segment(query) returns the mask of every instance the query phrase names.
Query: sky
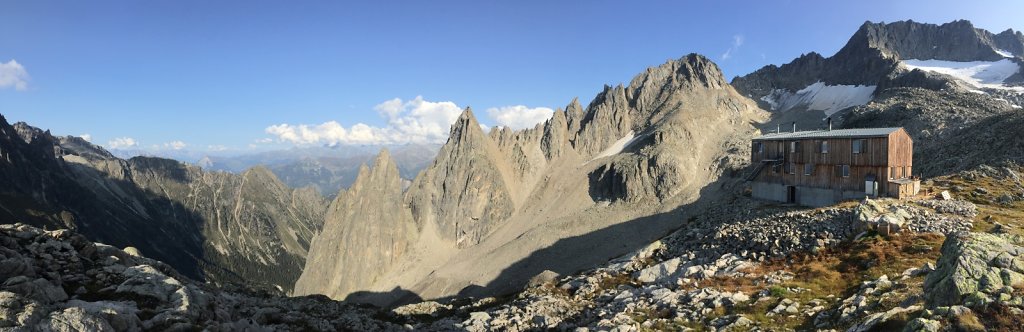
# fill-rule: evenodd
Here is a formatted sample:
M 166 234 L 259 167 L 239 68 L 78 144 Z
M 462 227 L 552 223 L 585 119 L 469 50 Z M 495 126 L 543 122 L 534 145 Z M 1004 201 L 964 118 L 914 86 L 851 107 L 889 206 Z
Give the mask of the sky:
M 833 55 L 864 22 L 906 20 L 938 24 L 962 18 L 993 32 L 1024 29 L 1024 1 L 864 1 L 837 3 L 822 1 L 371 1 L 359 2 L 321 1 L 14 1 L 0 0 L 0 111 L 10 122 L 23 121 L 61 135 L 80 135 L 108 148 L 150 150 L 239 151 L 309 145 L 443 143 L 450 123 L 469 105 L 482 124 L 526 128 L 542 121 L 577 96 L 585 106 L 604 85 L 624 84 L 644 69 L 690 53 L 701 53 L 716 62 L 728 78 L 749 73 L 767 64 L 782 64 L 810 51 Z

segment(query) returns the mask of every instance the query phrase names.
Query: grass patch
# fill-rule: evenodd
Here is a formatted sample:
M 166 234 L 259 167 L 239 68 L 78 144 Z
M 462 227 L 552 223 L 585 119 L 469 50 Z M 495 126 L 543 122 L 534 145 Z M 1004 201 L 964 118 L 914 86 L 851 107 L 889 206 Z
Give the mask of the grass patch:
M 979 232 L 992 232 L 996 223 L 1010 226 L 1008 233 L 1020 235 L 1024 235 L 1024 200 L 1019 200 L 1024 189 L 1013 180 L 979 176 L 971 178 L 966 178 L 959 175 L 949 175 L 934 178 L 929 184 L 922 186 L 922 192 L 936 195 L 943 191 L 948 191 L 953 194 L 954 198 L 969 201 L 977 205 L 979 214 L 973 220 L 974 226 L 972 231 Z M 1014 197 L 1018 199 L 1006 204 L 999 202 L 999 198 L 1004 195 Z M 1017 167 L 1013 170 L 1019 174 L 1024 173 L 1024 168 Z M 979 187 L 982 192 L 978 192 Z
M 1024 331 L 1024 315 L 1014 314 L 1010 307 L 1003 304 L 994 303 L 981 310 L 977 310 L 977 319 L 988 329 L 994 331 Z
M 906 269 L 923 265 L 937 260 L 944 237 L 936 234 L 898 234 L 891 237 L 867 236 L 856 241 L 845 242 L 835 247 L 822 250 L 817 253 L 796 254 L 787 259 L 776 259 L 764 263 L 757 269 L 758 273 L 766 274 L 776 271 L 792 271 L 795 275 L 793 279 L 767 288 L 774 299 L 737 306 L 729 313 L 739 313 L 756 322 L 763 328 L 784 330 L 814 328 L 813 318 L 799 313 L 791 319 L 788 314 L 767 316 L 766 312 L 776 306 L 782 298 L 787 298 L 800 302 L 803 310 L 811 299 L 822 300 L 825 307 L 857 292 L 862 282 L 876 279 L 884 274 L 893 279 L 898 279 Z M 734 288 L 745 288 L 756 282 L 746 277 L 747 281 L 730 281 Z M 799 292 L 787 291 L 793 288 L 801 288 Z M 766 288 L 762 285 L 758 290 Z

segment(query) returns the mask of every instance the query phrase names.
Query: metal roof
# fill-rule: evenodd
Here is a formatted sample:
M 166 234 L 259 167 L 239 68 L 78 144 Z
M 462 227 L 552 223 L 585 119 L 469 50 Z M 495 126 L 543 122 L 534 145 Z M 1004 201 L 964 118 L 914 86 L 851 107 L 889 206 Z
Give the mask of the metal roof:
M 778 140 L 801 139 L 824 138 L 851 138 L 874 137 L 885 137 L 894 132 L 901 129 L 900 127 L 892 127 L 888 128 L 870 128 L 848 129 L 826 130 L 799 131 L 795 132 L 770 133 L 752 139 L 754 140 Z

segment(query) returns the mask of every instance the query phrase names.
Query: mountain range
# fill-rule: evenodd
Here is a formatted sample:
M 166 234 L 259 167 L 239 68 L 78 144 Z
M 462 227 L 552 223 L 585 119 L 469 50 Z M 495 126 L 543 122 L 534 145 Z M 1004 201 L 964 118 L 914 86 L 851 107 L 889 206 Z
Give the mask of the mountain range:
M 268 155 L 219 160 L 210 157 L 194 165 L 152 157 L 117 158 L 104 149 L 74 136 L 59 137 L 23 123 L 9 124 L 0 116 L 0 219 L 7 223 L 22 222 L 49 229 L 70 228 L 92 239 L 120 247 L 135 247 L 144 256 L 164 261 L 189 278 L 295 296 L 322 294 L 336 300 L 390 307 L 429 300 L 465 299 L 514 294 L 548 271 L 563 276 L 586 271 L 644 247 L 674 232 L 697 231 L 697 218 L 744 197 L 743 175 L 750 171 L 750 140 L 757 135 L 782 130 L 827 128 L 904 127 L 914 140 L 915 175 L 937 177 L 1008 161 L 1024 164 L 1024 140 L 1017 129 L 1024 123 L 1024 34 L 1010 30 L 995 34 L 961 20 L 940 25 L 907 21 L 890 23 L 864 23 L 837 53 L 829 57 L 811 52 L 780 66 L 770 65 L 727 81 L 714 61 L 692 53 L 640 72 L 626 85 L 606 86 L 585 106 L 575 97 L 545 122 L 523 131 L 499 128 L 483 131 L 472 109 L 466 108 L 451 128 L 447 142 L 430 155 L 418 147 L 388 147 L 371 158 L 366 155 L 333 156 L 333 149 L 318 150 L 315 157 L 276 163 Z

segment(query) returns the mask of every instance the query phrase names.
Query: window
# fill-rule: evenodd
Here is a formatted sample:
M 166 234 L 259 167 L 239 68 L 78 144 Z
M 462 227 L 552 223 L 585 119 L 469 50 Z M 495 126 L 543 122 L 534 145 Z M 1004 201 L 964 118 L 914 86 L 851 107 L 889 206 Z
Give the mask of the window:
M 804 165 L 804 175 L 813 175 L 815 165 L 810 163 Z
M 901 173 L 903 178 L 909 178 L 910 176 L 909 171 L 908 173 L 908 169 L 905 165 L 904 167 L 901 167 Z
M 795 163 L 789 162 L 791 163 L 786 163 L 785 166 L 786 167 L 785 172 L 788 174 L 796 174 L 796 168 Z
M 850 175 L 850 170 L 849 165 L 835 165 L 835 176 L 838 177 L 849 177 Z
M 895 179 L 896 177 L 896 171 L 897 167 L 893 166 L 894 167 L 890 167 L 889 174 L 889 179 Z
M 754 151 L 757 153 L 763 153 L 763 149 L 764 147 L 762 142 L 755 142 L 754 145 Z
M 819 153 L 826 154 L 829 152 L 829 148 L 828 141 L 824 141 L 824 140 L 819 142 Z
M 858 140 L 853 140 L 852 152 L 855 154 L 865 153 L 866 151 L 866 140 L 862 139 L 856 139 Z
M 800 147 L 800 142 L 796 141 L 792 141 L 790 145 L 790 152 L 793 153 L 797 153 Z

